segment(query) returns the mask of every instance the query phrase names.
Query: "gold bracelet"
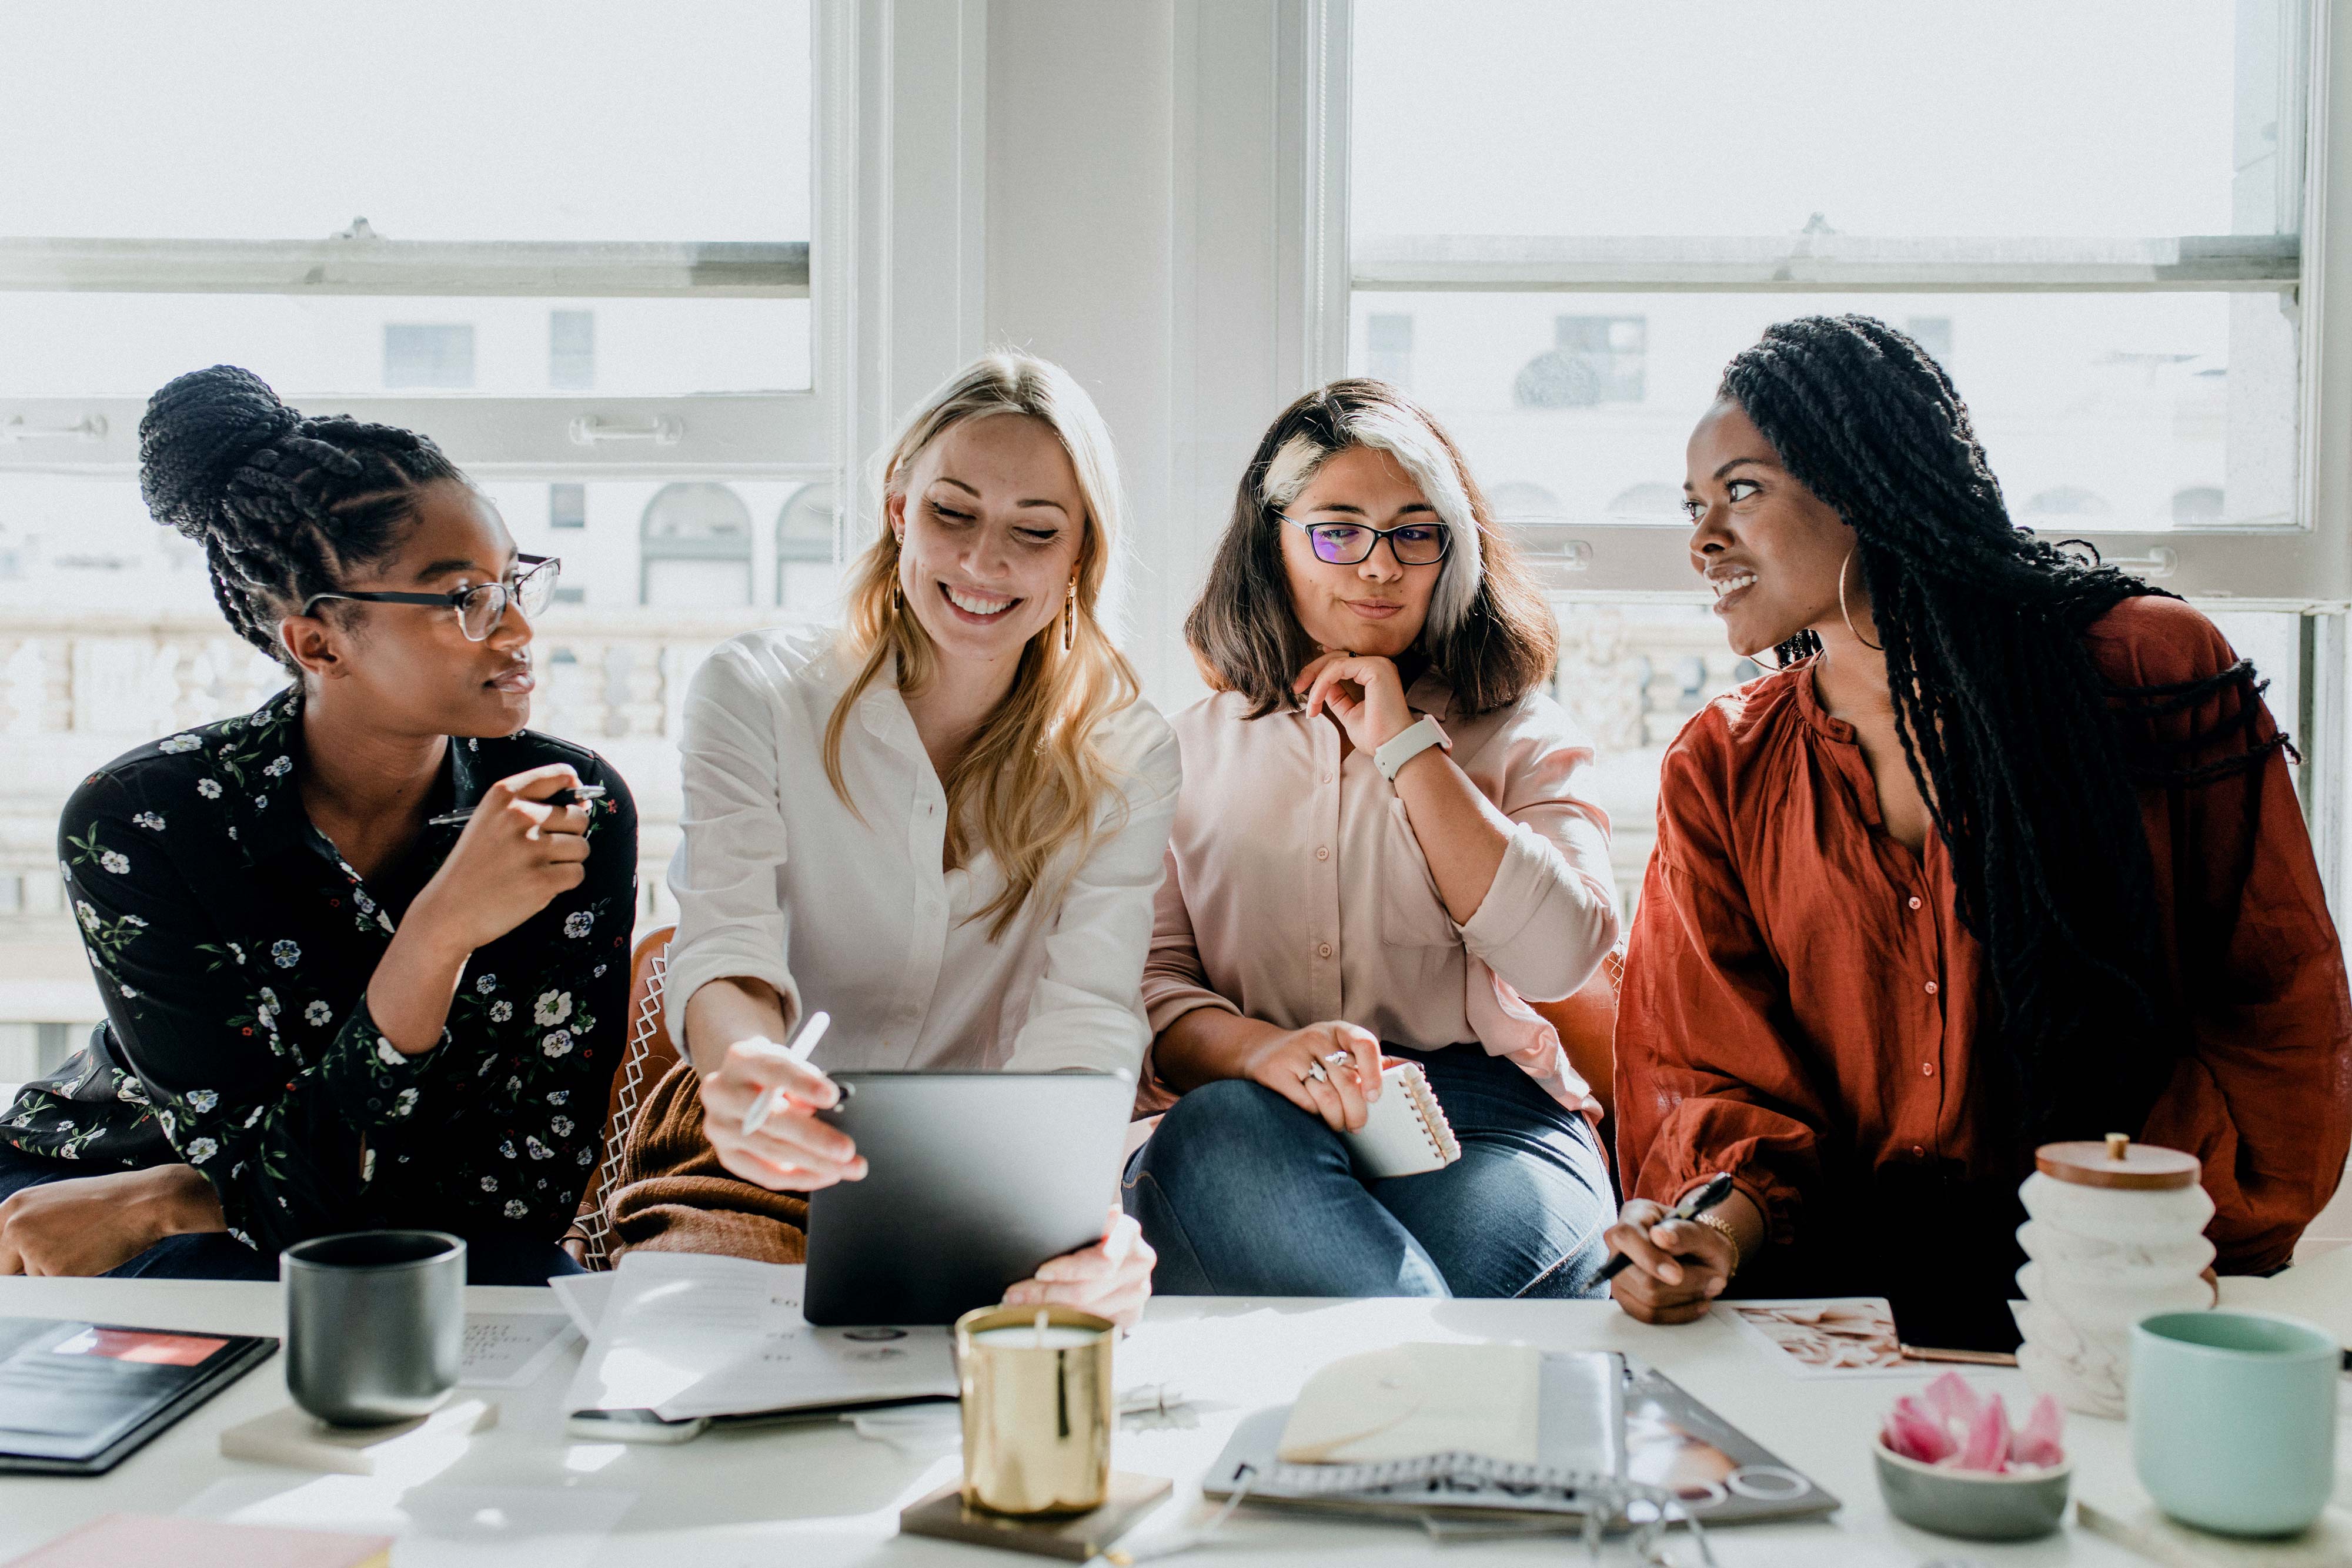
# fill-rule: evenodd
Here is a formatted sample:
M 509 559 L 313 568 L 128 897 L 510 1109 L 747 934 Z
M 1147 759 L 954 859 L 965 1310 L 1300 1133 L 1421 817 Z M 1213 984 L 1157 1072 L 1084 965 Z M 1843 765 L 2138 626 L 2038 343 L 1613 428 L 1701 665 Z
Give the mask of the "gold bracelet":
M 1707 1226 L 1721 1234 L 1730 1245 L 1732 1255 L 1732 1265 L 1727 1279 L 1735 1278 L 1743 1260 L 1741 1244 L 1738 1235 L 1731 1224 L 1718 1214 L 1710 1211 L 1693 1217 L 1693 1222 Z

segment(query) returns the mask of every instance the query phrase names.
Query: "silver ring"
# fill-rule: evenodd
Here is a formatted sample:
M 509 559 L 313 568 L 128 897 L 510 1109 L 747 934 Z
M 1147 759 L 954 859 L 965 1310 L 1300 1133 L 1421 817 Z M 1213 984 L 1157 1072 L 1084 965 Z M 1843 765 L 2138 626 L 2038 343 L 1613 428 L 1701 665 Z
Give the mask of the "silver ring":
M 1328 1082 L 1328 1076 L 1322 1062 L 1318 1061 L 1311 1065 L 1308 1071 L 1301 1082 Z
M 1349 1051 L 1341 1050 L 1327 1054 L 1320 1059 L 1324 1062 L 1335 1066 L 1347 1064 L 1352 1061 L 1352 1055 Z

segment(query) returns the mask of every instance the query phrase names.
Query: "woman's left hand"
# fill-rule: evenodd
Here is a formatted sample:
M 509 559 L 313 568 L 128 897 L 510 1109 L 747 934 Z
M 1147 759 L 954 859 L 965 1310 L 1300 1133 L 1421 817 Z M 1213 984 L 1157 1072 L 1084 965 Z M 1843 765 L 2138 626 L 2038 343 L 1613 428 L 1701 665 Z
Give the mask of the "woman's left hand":
M 1057 1304 L 1070 1306 L 1110 1320 L 1123 1328 L 1134 1327 L 1149 1300 L 1156 1252 L 1142 1238 L 1138 1222 L 1115 1205 L 1110 1207 L 1104 1239 L 1097 1244 L 1045 1261 L 1033 1278 L 1009 1286 L 1003 1300 L 1007 1306 Z
M 1294 689 L 1306 693 L 1304 711 L 1310 718 L 1328 706 L 1357 749 L 1370 753 L 1416 722 L 1408 706 L 1400 673 L 1391 659 L 1375 655 L 1358 655 L 1342 651 L 1324 653 L 1307 665 L 1294 681 Z

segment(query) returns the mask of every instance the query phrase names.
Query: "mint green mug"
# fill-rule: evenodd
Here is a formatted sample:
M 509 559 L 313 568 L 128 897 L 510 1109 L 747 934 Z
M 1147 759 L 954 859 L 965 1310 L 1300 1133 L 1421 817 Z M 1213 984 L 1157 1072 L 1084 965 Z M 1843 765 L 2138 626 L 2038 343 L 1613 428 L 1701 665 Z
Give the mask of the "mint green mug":
M 2163 1511 L 2187 1523 L 2221 1533 L 2249 1536 L 2284 1535 L 2303 1531 L 2317 1518 L 2332 1490 L 2340 1351 L 2333 1335 L 2301 1321 L 2262 1314 L 2219 1311 L 2163 1313 L 2146 1318 L 2133 1329 L 2128 1412 L 2135 1468 L 2142 1484 Z

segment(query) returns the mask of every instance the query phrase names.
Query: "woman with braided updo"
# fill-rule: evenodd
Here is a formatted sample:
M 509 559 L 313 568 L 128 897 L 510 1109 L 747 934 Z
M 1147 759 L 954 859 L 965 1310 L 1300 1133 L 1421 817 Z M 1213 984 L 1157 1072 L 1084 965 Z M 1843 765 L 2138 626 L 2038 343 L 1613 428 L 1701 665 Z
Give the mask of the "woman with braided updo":
M 0 1113 L 0 1272 L 277 1279 L 278 1250 L 306 1237 L 373 1227 L 417 1227 L 461 1234 L 476 1282 L 536 1283 L 575 1266 L 558 1246 L 595 1163 L 611 1075 L 621 1054 L 635 889 L 635 820 L 625 786 L 594 753 L 528 731 L 532 617 L 551 599 L 557 562 L 520 555 L 495 509 L 425 436 L 341 417 L 304 418 L 247 371 L 217 366 L 175 379 L 152 398 L 141 427 L 142 490 L 154 517 L 204 545 L 218 605 L 242 637 L 285 666 L 293 683 L 254 713 L 162 738 L 106 765 L 78 788 L 62 812 L 59 866 L 109 1016 L 85 1050 Z
M 1738 1273 L 1739 1294 L 1890 1295 L 1907 1341 L 2010 1347 L 2019 1187 L 2041 1143 L 2121 1133 L 2200 1156 L 2221 1271 L 2275 1270 L 2337 1185 L 2352 1131 L 2352 1000 L 2280 734 L 2252 672 L 2202 614 L 2142 582 L 2015 528 L 1952 382 L 1914 341 L 1870 317 L 1783 322 L 1735 359 L 1687 446 L 1692 555 L 1738 653 L 1776 652 L 1780 668 L 1700 711 L 1665 756 L 1657 839 L 1629 950 L 1616 1040 L 1619 1166 L 1629 1200 L 1610 1240 L 1634 1261 L 1613 1286 L 1626 1310 L 1652 1322 L 1696 1318 Z M 1737 1192 L 1699 1223 L 1663 1220 L 1663 1209 L 1720 1170 Z

